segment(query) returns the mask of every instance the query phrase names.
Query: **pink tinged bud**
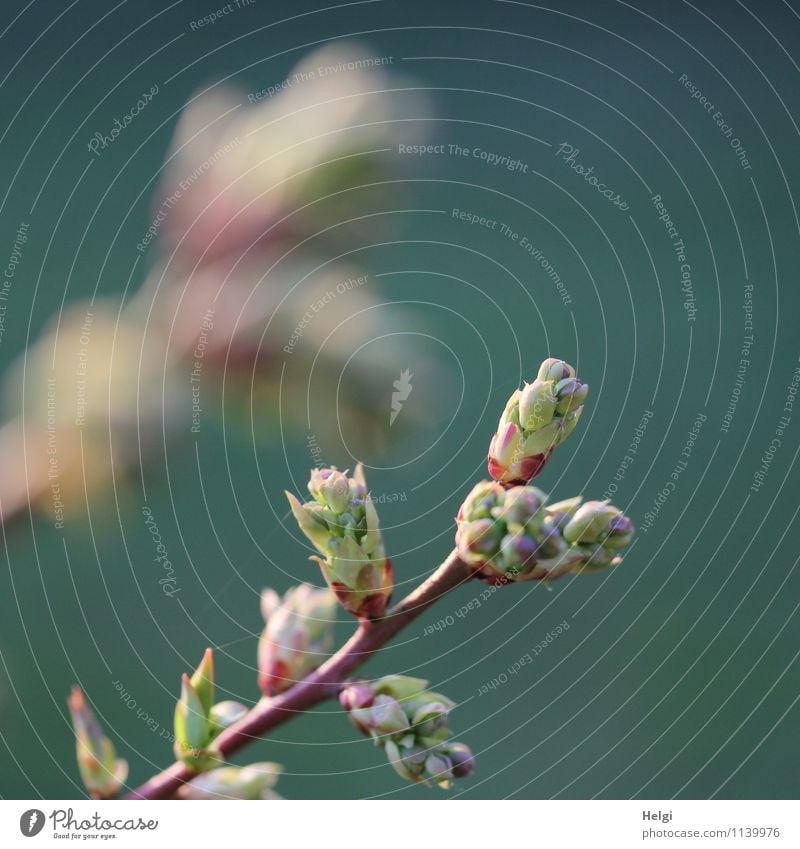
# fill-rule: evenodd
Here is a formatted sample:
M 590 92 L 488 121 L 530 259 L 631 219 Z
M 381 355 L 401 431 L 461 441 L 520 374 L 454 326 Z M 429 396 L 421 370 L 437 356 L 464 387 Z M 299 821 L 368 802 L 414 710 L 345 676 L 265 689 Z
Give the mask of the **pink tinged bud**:
M 538 380 L 558 382 L 566 378 L 574 377 L 575 373 L 574 369 L 564 361 L 552 358 L 548 358 L 541 363 L 537 376 Z
M 345 474 L 332 467 L 328 469 L 314 469 L 311 474 L 311 478 L 308 487 L 311 494 L 318 502 L 329 507 L 335 514 L 343 513 L 350 507 L 351 499 L 350 484 Z
M 555 413 L 557 400 L 553 392 L 553 383 L 538 380 L 526 385 L 522 391 L 519 403 L 519 419 L 521 427 L 525 431 L 538 430 L 551 422 Z
M 375 696 L 372 689 L 368 684 L 362 683 L 353 683 L 344 688 L 339 695 L 339 700 L 343 709 L 349 712 L 355 709 L 369 708 L 373 703 Z
M 261 614 L 266 623 L 277 610 L 280 606 L 280 596 L 275 590 L 268 588 L 262 591 L 260 601 Z
M 495 435 L 490 446 L 490 458 L 500 465 L 507 467 L 522 456 L 523 435 L 519 427 L 510 421 L 506 426 Z

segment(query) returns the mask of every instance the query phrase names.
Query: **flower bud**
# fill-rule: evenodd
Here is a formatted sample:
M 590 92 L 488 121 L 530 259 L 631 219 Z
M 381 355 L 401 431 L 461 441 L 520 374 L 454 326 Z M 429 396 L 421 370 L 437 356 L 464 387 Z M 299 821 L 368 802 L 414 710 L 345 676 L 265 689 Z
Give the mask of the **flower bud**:
M 309 489 L 315 501 L 302 505 L 292 494 L 286 493 L 294 515 L 302 531 L 322 555 L 318 561 L 327 582 L 344 608 L 360 618 L 378 618 L 384 613 L 393 589 L 393 578 L 391 565 L 385 553 L 376 509 L 366 489 L 363 467 L 359 464 L 352 479 L 334 467 L 312 470 Z
M 348 712 L 355 727 L 363 733 L 375 736 L 391 735 L 409 730 L 409 722 L 399 703 L 389 695 L 377 695 L 371 706 L 362 708 L 354 708 Z
M 349 685 L 340 692 L 339 699 L 340 703 L 343 709 L 349 712 L 355 709 L 360 709 L 369 707 L 374 703 L 375 694 L 370 686 L 366 684 L 357 682 Z
M 174 718 L 174 751 L 177 759 L 196 771 L 206 770 L 220 763 L 220 757 L 208 748 L 214 738 L 237 711 L 233 703 L 223 703 L 214 707 L 214 678 L 212 649 L 207 649 L 201 662 L 191 677 L 186 674 L 182 675 L 181 694 L 176 706 Z
M 265 590 L 262 594 L 261 608 L 265 619 L 265 627 L 260 638 L 258 648 L 259 686 L 266 696 L 277 695 L 304 678 L 324 662 L 333 645 L 333 627 L 335 622 L 337 602 L 335 596 L 327 589 L 316 589 L 307 583 L 288 589 L 282 600 L 273 590 Z
M 362 681 L 347 685 L 340 695 L 340 702 L 347 711 L 354 726 L 362 733 L 372 737 L 379 746 L 383 747 L 394 770 L 406 780 L 426 782 L 428 778 L 445 788 L 451 779 L 466 776 L 472 769 L 472 756 L 467 747 L 462 744 L 448 742 L 451 734 L 447 724 L 449 713 L 455 707 L 454 703 L 443 695 L 426 690 L 427 681 L 406 676 L 392 675 L 370 682 Z
M 215 769 L 198 776 L 182 786 L 178 792 L 180 798 L 186 800 L 223 800 L 227 799 L 248 800 L 274 800 L 282 798 L 273 789 L 282 770 L 278 764 L 263 762 L 241 767 L 228 766 Z
M 499 483 L 481 482 L 475 486 L 462 505 L 457 518 L 456 546 L 461 559 L 474 570 L 475 575 L 490 583 L 531 580 L 553 580 L 566 574 L 597 570 L 620 562 L 617 552 L 629 545 L 633 532 L 632 522 L 616 508 L 603 502 L 588 502 L 582 506 L 579 497 L 546 506 L 546 496 L 533 486 L 505 488 Z
M 452 764 L 452 773 L 454 778 L 460 778 L 465 777 L 473 771 L 474 767 L 474 758 L 469 747 L 462 743 L 452 743 L 447 745 L 444 749 Z
M 126 779 L 128 772 L 127 762 L 116 758 L 114 747 L 110 740 L 103 734 L 94 714 L 86 701 L 82 691 L 77 687 L 73 687 L 68 703 L 76 738 L 76 753 L 79 770 L 84 785 L 91 796 L 96 799 L 109 799 L 115 796 Z
M 549 359 L 542 362 L 536 379 L 521 390 L 516 390 L 508 400 L 496 432 L 491 441 L 488 454 L 488 467 L 491 477 L 506 486 L 528 483 L 542 470 L 556 445 L 564 441 L 576 426 L 582 410 L 582 404 L 588 393 L 588 386 L 576 378 L 572 367 L 560 360 Z

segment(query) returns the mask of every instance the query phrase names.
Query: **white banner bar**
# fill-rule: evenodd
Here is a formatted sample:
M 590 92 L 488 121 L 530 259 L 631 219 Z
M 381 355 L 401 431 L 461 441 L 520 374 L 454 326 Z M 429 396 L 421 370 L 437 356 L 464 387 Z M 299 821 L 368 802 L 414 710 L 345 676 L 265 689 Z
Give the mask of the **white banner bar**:
M 35 846 L 53 841 L 112 846 L 239 849 L 300 847 L 399 849 L 426 847 L 481 846 L 492 849 L 500 843 L 512 847 L 584 847 L 588 849 L 619 849 L 636 846 L 685 846 L 800 847 L 800 804 L 795 801 L 450 801 L 411 801 L 159 802 L 28 801 L 0 801 L 0 847 Z

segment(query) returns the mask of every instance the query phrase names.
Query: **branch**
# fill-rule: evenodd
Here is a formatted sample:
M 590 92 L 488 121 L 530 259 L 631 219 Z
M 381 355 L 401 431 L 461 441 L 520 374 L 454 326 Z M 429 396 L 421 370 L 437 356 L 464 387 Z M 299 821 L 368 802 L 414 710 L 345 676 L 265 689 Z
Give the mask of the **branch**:
M 362 620 L 352 637 L 317 670 L 285 692 L 275 697 L 262 699 L 238 722 L 223 732 L 216 740 L 214 748 L 227 758 L 263 735 L 268 731 L 304 712 L 326 699 L 336 697 L 341 686 L 351 674 L 406 626 L 440 598 L 469 579 L 470 571 L 454 550 L 435 572 L 422 584 L 383 616 L 375 620 Z M 170 799 L 180 786 L 197 774 L 178 761 L 126 796 L 127 799 Z

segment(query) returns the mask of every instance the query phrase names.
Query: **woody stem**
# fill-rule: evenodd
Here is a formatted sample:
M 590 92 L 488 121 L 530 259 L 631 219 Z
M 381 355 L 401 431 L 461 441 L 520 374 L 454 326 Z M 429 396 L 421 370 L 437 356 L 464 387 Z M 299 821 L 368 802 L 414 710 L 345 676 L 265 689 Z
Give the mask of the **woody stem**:
M 357 629 L 347 642 L 318 669 L 284 693 L 260 701 L 239 721 L 224 731 L 215 741 L 215 748 L 226 758 L 245 747 L 268 731 L 306 711 L 324 700 L 336 697 L 340 688 L 352 673 L 405 627 L 439 599 L 472 577 L 470 571 L 454 550 L 430 577 L 378 620 L 361 620 Z M 180 762 L 176 762 L 127 795 L 126 799 L 170 799 L 180 786 L 196 774 Z

